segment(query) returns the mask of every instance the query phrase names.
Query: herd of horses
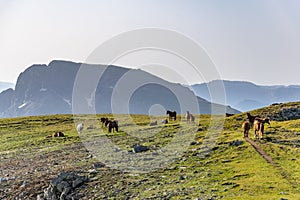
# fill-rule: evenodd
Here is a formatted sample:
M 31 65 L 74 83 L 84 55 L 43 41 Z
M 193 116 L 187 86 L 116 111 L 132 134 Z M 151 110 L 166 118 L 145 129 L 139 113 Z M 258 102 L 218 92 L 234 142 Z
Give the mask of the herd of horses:
M 253 126 L 254 134 L 255 139 L 262 139 L 262 138 L 264 131 L 264 124 L 267 123 L 270 125 L 270 119 L 268 118 L 262 118 L 258 115 L 252 115 L 249 113 L 247 113 L 247 121 L 245 121 L 242 125 L 244 136 L 244 138 L 248 138 L 249 134 L 249 130 L 251 129 L 251 126 Z M 109 133 L 116 131 L 117 133 L 119 130 L 118 120 L 112 120 L 103 117 L 100 120 L 102 124 L 102 128 L 105 127 L 107 128 Z M 177 114 L 176 111 L 173 111 L 167 110 L 166 114 L 170 117 L 168 122 L 168 119 L 163 119 L 161 123 L 166 124 L 172 120 L 176 121 L 177 117 L 176 118 Z M 188 111 L 187 111 L 185 116 L 187 123 L 194 123 L 195 121 L 195 116 L 193 115 Z M 77 130 L 80 134 L 84 127 L 83 123 L 77 125 Z M 157 125 L 157 121 L 156 120 L 155 122 L 152 122 L 148 125 L 153 126 Z M 226 113 L 226 117 L 230 117 L 234 114 L 230 114 Z
M 249 113 L 247 113 L 247 118 L 248 120 L 243 123 L 242 126 L 244 133 L 244 138 L 247 138 L 249 135 L 249 131 L 252 125 L 254 130 L 254 135 L 255 139 L 262 139 L 262 138 L 264 131 L 264 124 L 267 123 L 270 125 L 270 119 L 268 118 L 262 118 L 258 115 L 252 115 Z
M 100 120 L 102 124 L 102 128 L 105 127 L 107 128 L 109 133 L 111 133 L 115 131 L 118 132 L 119 130 L 118 120 L 110 120 L 112 119 L 102 117 Z M 178 112 L 174 111 L 167 110 L 166 115 L 170 116 L 169 117 L 169 121 L 168 119 L 164 119 L 160 122 L 163 124 L 167 124 L 172 120 L 176 121 L 177 119 L 177 113 Z M 195 119 L 194 115 L 193 115 L 188 111 L 187 110 L 185 117 L 187 121 L 187 123 L 194 123 Z M 84 123 L 81 123 L 77 125 L 77 132 L 80 134 L 84 128 Z M 148 125 L 153 126 L 157 125 L 157 121 L 153 122 L 152 122 Z

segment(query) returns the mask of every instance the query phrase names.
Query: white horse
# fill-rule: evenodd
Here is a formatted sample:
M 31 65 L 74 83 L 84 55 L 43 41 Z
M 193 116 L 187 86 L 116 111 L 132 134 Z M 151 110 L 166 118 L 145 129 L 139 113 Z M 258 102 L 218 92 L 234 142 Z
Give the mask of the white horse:
M 84 123 L 81 123 L 77 125 L 77 130 L 78 134 L 81 134 L 81 132 L 84 128 Z

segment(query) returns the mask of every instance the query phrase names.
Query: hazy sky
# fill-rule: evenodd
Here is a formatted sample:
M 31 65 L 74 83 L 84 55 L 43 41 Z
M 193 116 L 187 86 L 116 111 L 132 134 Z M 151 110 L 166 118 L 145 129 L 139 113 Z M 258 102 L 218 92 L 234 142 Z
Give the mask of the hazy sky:
M 105 1 L 97 0 L 81 1 L 71 0 L 67 1 L 55 0 L 0 0 L 0 81 L 15 82 L 19 74 L 32 64 L 38 63 L 47 64 L 52 60 L 62 59 L 80 62 L 84 62 L 91 52 L 100 44 L 114 36 L 123 32 L 145 27 L 157 27 L 176 31 L 191 38 L 204 47 L 219 71 L 221 78 L 229 80 L 242 80 L 251 81 L 258 84 L 300 84 L 299 74 L 300 52 L 300 1 L 294 0 L 234 0 L 214 1 L 208 0 L 204 1 L 198 0 L 193 1 L 159 0 L 133 0 Z M 153 70 L 168 79 L 176 81 L 177 74 L 167 73 L 163 70 Z M 198 81 L 191 78 L 191 82 Z

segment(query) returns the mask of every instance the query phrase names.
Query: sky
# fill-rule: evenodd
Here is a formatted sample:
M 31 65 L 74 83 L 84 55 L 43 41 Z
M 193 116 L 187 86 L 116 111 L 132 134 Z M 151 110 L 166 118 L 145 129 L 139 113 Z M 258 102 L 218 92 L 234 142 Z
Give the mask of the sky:
M 108 1 L 96 0 L 83 1 L 73 0 L 0 0 L 0 81 L 15 82 L 20 73 L 33 64 L 47 64 L 54 60 L 66 60 L 78 62 L 85 62 L 91 53 L 101 44 L 122 33 L 138 29 L 151 27 L 170 30 L 181 34 L 199 44 L 205 51 L 214 64 L 220 79 L 249 81 L 262 85 L 283 85 L 300 84 L 299 74 L 300 52 L 300 1 L 290 0 L 228 0 L 224 1 L 218 0 L 213 1 L 195 0 L 184 1 L 180 0 L 112 0 Z M 206 78 L 205 73 L 200 77 L 188 72 L 190 67 L 183 65 L 175 70 L 166 64 L 159 63 L 154 59 L 153 63 L 144 61 L 138 62 L 134 59 L 147 57 L 147 51 L 140 54 L 130 55 L 126 58 L 119 60 L 116 64 L 124 66 L 143 69 L 173 82 L 183 82 L 189 84 L 209 81 L 215 77 Z M 183 63 L 173 58 L 167 58 L 175 63 Z M 165 57 L 162 52 L 159 57 Z

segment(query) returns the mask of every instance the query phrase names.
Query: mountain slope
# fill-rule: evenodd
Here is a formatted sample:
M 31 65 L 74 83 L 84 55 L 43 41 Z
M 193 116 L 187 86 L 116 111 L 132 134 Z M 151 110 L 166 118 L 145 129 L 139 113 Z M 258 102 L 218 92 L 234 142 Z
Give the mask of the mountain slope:
M 6 117 L 29 116 L 37 115 L 60 114 L 72 114 L 72 102 L 73 88 L 77 73 L 82 63 L 75 63 L 67 61 L 53 61 L 48 65 L 34 65 L 25 70 L 18 78 L 15 89 L 2 92 L 0 95 L 0 117 Z M 135 70 L 114 66 L 109 66 L 104 72 L 105 66 L 99 65 L 90 65 L 84 64 L 85 68 L 89 70 L 95 70 L 95 68 L 103 71 L 101 78 L 93 91 L 95 95 L 95 109 L 97 113 L 112 113 L 112 100 L 116 100 L 116 105 L 122 105 L 122 109 L 114 110 L 114 113 L 126 113 L 124 107 L 129 107 L 130 113 L 143 114 L 149 114 L 149 110 L 152 105 L 158 104 L 162 105 L 165 109 L 171 110 L 175 110 L 180 113 L 180 105 L 174 93 L 189 97 L 195 97 L 193 93 L 187 88 L 179 84 L 170 83 L 141 70 Z M 128 83 L 134 83 L 139 80 L 144 83 L 146 79 L 149 83 L 139 86 L 135 92 L 128 101 L 128 105 L 124 105 L 124 99 L 122 98 L 128 94 L 127 87 L 120 91 L 116 86 L 123 77 L 129 74 L 133 77 Z M 197 98 L 200 109 L 200 113 L 222 113 L 226 112 L 235 113 L 240 112 L 229 107 L 224 107 L 223 105 L 213 104 L 201 98 Z M 90 103 L 88 99 L 91 99 L 91 93 L 82 100 L 81 104 L 86 104 Z M 112 99 L 112 95 L 115 90 L 119 94 L 120 98 Z M 83 83 L 89 86 L 90 82 L 88 75 Z
M 1 170 L 0 175 L 1 181 L 0 199 L 13 199 L 20 196 L 25 199 L 36 199 L 38 195 L 43 196 L 44 192 L 60 172 L 71 172 L 88 177 L 88 182 L 69 192 L 77 199 L 183 199 L 226 199 L 230 200 L 241 199 L 246 200 L 259 199 L 264 200 L 277 199 L 299 199 L 300 173 L 299 175 L 300 153 L 299 145 L 300 119 L 279 122 L 273 120 L 270 126 L 266 124 L 264 139 L 259 143 L 260 147 L 272 157 L 276 165 L 271 165 L 264 160 L 249 143 L 243 141 L 243 134 L 241 128 L 242 119 L 247 117 L 244 112 L 225 119 L 224 129 L 217 139 L 216 145 L 206 157 L 200 156 L 204 144 L 204 140 L 209 139 L 207 130 L 190 133 L 194 136 L 193 141 L 187 141 L 189 145 L 182 155 L 178 155 L 178 158 L 157 170 L 146 173 L 127 173 L 102 164 L 108 158 L 93 156 L 82 143 L 82 136 L 76 132 L 72 115 L 59 115 L 17 118 L 13 119 L 1 119 L 0 140 L 4 142 L 0 147 L 1 160 L 0 165 Z M 94 134 L 99 138 L 103 137 L 112 142 L 123 151 L 130 151 L 133 145 L 137 143 L 148 146 L 154 156 L 170 142 L 177 132 L 191 130 L 191 124 L 175 122 L 169 124 L 156 126 L 160 131 L 147 137 L 135 137 L 132 131 L 151 133 L 154 127 L 146 125 L 139 125 L 137 130 L 126 115 L 117 115 L 116 118 L 123 124 L 118 133 L 109 134 L 104 127 L 104 133 L 98 133 L 101 128 L 100 124 L 89 129 L 84 129 L 83 134 L 89 137 Z M 271 109 L 275 113 L 280 112 L 282 107 L 300 106 L 300 102 L 278 106 L 269 107 L 251 112 L 252 113 L 261 113 Z M 200 117 L 201 127 L 210 127 L 210 115 L 204 115 Z M 92 122 L 89 114 L 80 118 L 89 128 Z M 148 124 L 149 120 L 148 116 L 137 115 L 140 124 Z M 64 132 L 65 137 L 48 137 L 57 131 Z M 145 153 L 136 153 L 128 152 L 130 156 L 143 157 Z M 251 129 L 249 137 L 253 138 L 253 133 Z M 109 117 L 109 115 L 100 115 L 97 117 Z M 165 117 L 160 115 L 157 120 Z M 127 162 L 132 163 L 132 161 L 126 158 Z
M 226 100 L 227 104 L 239 110 L 244 111 L 251 110 L 267 106 L 273 103 L 280 103 L 291 102 L 300 100 L 300 86 L 293 85 L 289 86 L 263 86 L 252 84 L 254 83 L 239 81 L 227 81 L 223 81 L 224 87 L 226 94 Z M 210 101 L 211 97 L 209 91 L 210 90 L 216 90 L 221 80 L 216 80 L 208 83 L 198 84 L 193 85 L 192 87 L 196 95 Z M 219 101 L 215 103 L 220 103 Z

